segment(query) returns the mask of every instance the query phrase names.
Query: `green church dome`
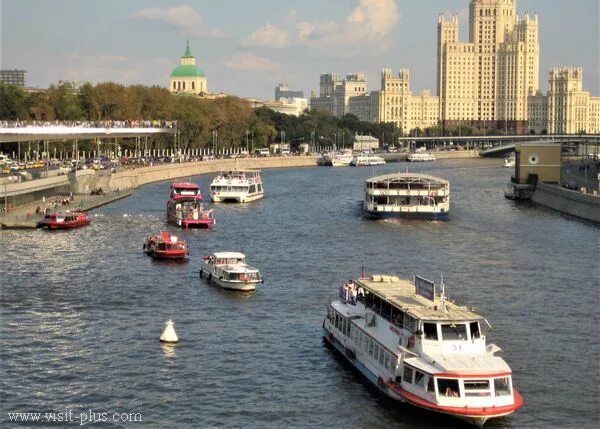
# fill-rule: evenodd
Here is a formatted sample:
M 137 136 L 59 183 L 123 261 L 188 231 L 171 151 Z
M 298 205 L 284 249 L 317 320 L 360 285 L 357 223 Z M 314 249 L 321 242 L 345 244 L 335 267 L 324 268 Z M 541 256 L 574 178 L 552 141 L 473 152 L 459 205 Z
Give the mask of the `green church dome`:
M 195 65 L 187 64 L 189 65 L 183 65 L 183 64 L 176 67 L 172 72 L 170 76 L 173 77 L 206 77 L 205 73 L 202 69 Z

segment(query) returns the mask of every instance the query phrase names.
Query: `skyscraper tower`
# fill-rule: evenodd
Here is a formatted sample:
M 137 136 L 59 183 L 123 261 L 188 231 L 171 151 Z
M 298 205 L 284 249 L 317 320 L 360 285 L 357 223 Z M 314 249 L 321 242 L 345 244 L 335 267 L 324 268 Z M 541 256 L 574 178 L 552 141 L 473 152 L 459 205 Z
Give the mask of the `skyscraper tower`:
M 527 15 L 521 20 L 517 17 L 515 0 L 470 0 L 469 43 L 458 42 L 458 19 L 455 15 L 450 21 L 441 16 L 438 23 L 438 94 L 440 98 L 440 118 L 442 122 L 450 125 L 469 120 L 471 125 L 483 128 L 499 128 L 499 121 L 506 125 L 509 120 L 515 132 L 526 125 L 527 115 L 527 96 L 538 91 L 539 67 L 539 50 L 537 17 L 530 19 Z

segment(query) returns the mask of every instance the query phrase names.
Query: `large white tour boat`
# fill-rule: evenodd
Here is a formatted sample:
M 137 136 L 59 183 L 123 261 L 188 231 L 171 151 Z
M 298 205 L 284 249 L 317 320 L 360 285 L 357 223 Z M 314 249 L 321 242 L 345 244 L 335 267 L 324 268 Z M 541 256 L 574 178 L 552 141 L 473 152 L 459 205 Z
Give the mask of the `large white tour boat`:
M 430 153 L 420 152 L 415 152 L 417 153 L 413 153 L 408 156 L 407 160 L 411 162 L 418 162 L 435 161 L 436 159 L 434 155 Z
M 512 371 L 506 362 L 496 354 L 502 349 L 493 344 L 487 344 L 483 329 L 487 321 L 472 309 L 458 305 L 446 299 L 442 280 L 439 295 L 434 283 L 416 275 L 411 282 L 394 276 L 375 275 L 348 282 L 340 287 L 340 297 L 329 304 L 323 326 L 325 340 L 334 347 L 371 382 L 389 397 L 435 412 L 457 417 L 480 427 L 489 419 L 509 415 L 523 406 L 523 398 L 512 384 Z
M 370 178 L 366 180 L 363 207 L 365 216 L 375 218 L 399 218 L 437 220 L 444 220 L 448 218 L 450 207 L 450 186 L 449 181 L 429 175 L 413 173 L 395 173 Z
M 353 157 L 350 163 L 351 166 L 367 166 L 382 165 L 386 164 L 385 159 L 379 156 L 374 155 L 370 154 L 360 154 Z
M 210 195 L 213 202 L 229 202 L 244 203 L 254 201 L 263 197 L 264 193 L 262 179 L 260 174 L 260 170 L 230 170 L 219 172 L 214 178 L 210 186 Z
M 237 252 L 217 252 L 210 255 L 203 256 L 200 272 L 200 278 L 206 276 L 209 280 L 226 289 L 245 291 L 252 291 L 256 289 L 256 285 L 263 282 L 259 270 L 246 264 L 244 254 Z

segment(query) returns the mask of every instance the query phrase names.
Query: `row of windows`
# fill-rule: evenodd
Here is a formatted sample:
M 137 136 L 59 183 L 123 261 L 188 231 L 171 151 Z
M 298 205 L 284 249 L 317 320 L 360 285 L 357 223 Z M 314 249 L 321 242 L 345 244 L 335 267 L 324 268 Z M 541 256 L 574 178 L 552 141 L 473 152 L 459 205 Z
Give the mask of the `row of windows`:
M 186 89 L 186 81 L 173 81 L 173 90 L 181 90 L 185 91 Z M 191 90 L 195 90 L 196 89 L 194 80 L 191 83 Z M 200 86 L 199 90 L 201 91 L 203 90 L 202 85 L 200 82 Z
M 379 363 L 379 365 L 389 371 L 395 371 L 396 364 L 397 360 L 396 356 L 383 347 L 376 341 L 359 329 L 355 329 L 350 331 L 350 338 L 357 346 L 361 350 L 366 354 L 368 353 L 373 360 Z

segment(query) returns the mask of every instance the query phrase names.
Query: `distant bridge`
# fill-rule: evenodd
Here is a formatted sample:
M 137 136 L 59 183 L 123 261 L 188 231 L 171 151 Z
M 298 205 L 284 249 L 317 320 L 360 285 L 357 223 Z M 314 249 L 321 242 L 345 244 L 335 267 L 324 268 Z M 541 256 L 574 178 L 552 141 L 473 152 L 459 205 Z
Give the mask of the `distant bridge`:
M 432 149 L 456 145 L 460 145 L 468 149 L 480 149 L 479 156 L 490 157 L 500 157 L 510 152 L 514 151 L 515 143 L 532 142 L 556 143 L 589 144 L 600 145 L 600 135 L 570 135 L 519 135 L 497 136 L 448 136 L 426 137 L 399 137 L 398 141 L 415 147 L 424 146 L 428 149 Z

